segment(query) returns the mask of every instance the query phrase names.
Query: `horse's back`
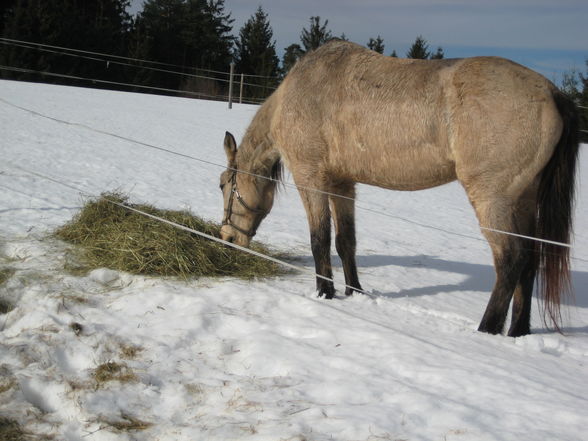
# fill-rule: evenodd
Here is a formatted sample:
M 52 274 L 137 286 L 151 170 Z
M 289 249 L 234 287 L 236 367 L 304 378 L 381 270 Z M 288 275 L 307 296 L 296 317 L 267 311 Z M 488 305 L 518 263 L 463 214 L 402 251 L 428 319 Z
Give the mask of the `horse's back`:
M 351 43 L 336 41 L 328 44 L 304 57 L 289 73 L 277 93 L 279 103 L 275 122 L 277 142 L 285 149 L 285 158 L 290 167 L 303 167 L 307 164 L 319 165 L 322 172 L 334 180 L 346 180 L 402 190 L 410 190 L 438 185 L 456 179 L 443 116 L 436 110 L 442 98 L 442 90 L 439 86 L 443 80 L 444 71 L 455 62 L 450 60 L 434 63 L 388 58 Z

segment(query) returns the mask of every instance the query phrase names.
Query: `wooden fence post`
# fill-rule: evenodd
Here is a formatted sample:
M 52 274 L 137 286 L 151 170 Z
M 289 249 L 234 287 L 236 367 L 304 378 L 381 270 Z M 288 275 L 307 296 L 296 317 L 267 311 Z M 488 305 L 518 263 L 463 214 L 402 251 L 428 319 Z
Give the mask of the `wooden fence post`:
M 231 61 L 230 66 L 230 71 L 229 88 L 228 107 L 230 109 L 232 109 L 232 101 L 233 83 L 234 71 L 235 63 Z

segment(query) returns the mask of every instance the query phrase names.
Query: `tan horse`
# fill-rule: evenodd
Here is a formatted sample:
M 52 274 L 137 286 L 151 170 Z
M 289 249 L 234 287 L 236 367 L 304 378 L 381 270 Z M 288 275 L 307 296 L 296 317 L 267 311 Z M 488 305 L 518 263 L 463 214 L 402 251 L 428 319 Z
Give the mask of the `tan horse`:
M 571 231 L 575 165 L 578 149 L 578 127 L 576 106 L 543 76 L 507 60 L 494 57 L 425 61 L 385 57 L 355 44 L 336 40 L 301 58 L 270 98 L 259 108 L 238 149 L 233 136 L 227 133 L 224 144 L 229 168 L 221 175 L 225 212 L 221 234 L 224 239 L 247 246 L 263 218 L 271 210 L 282 163 L 290 170 L 305 207 L 310 228 L 311 244 L 317 274 L 332 278 L 330 254 L 332 215 L 336 232 L 335 245 L 342 259 L 348 295 L 360 287 L 355 262 L 354 189 L 357 182 L 395 190 L 420 190 L 457 180 L 463 185 L 482 227 L 568 243 Z M 569 250 L 563 247 L 483 230 L 493 253 L 497 282 L 478 330 L 493 333 L 501 333 L 514 294 L 510 337 L 529 334 L 531 301 L 535 276 L 539 277 L 547 313 L 558 328 L 560 297 L 569 285 Z M 334 297 L 333 283 L 317 277 L 317 294 Z M 323 192 L 334 193 L 345 197 L 334 197 Z

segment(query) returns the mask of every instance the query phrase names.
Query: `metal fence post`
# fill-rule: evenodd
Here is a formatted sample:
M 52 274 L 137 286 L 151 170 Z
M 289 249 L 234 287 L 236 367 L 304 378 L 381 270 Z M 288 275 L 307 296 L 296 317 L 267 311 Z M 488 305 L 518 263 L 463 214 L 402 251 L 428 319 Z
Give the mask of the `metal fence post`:
M 229 88 L 228 107 L 230 109 L 232 109 L 232 101 L 233 83 L 234 71 L 235 63 L 231 61 L 230 66 L 230 71 Z
M 244 79 L 244 75 L 245 74 L 241 73 L 240 91 L 239 103 L 242 104 L 243 96 Z

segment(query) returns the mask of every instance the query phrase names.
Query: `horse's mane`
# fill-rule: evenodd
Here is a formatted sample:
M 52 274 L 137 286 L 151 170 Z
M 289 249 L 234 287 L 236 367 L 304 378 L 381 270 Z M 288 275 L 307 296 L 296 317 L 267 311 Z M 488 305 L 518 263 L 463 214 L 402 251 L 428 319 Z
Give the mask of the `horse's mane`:
M 284 166 L 280 158 L 278 160 L 273 166 L 271 170 L 270 177 L 271 179 L 277 183 L 283 183 L 283 180 Z
M 237 157 L 237 162 L 242 169 L 255 174 L 257 171 L 252 169 L 256 159 L 254 155 L 259 153 L 259 148 L 263 145 L 262 151 L 264 148 L 273 149 L 273 143 L 269 137 L 269 129 L 274 110 L 273 94 L 264 103 L 256 114 L 248 129 L 238 150 Z M 282 182 L 284 166 L 280 158 L 272 165 L 268 178 L 276 182 Z

